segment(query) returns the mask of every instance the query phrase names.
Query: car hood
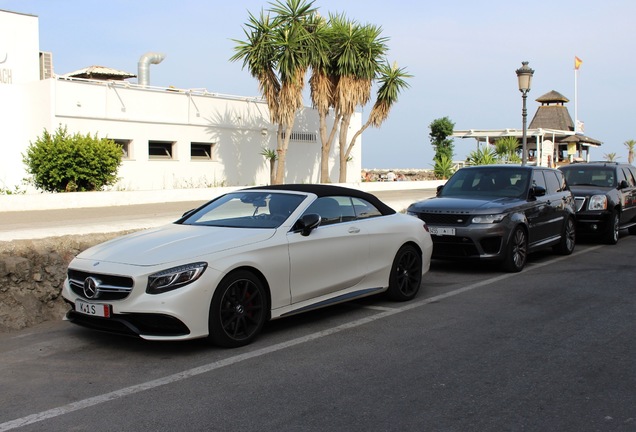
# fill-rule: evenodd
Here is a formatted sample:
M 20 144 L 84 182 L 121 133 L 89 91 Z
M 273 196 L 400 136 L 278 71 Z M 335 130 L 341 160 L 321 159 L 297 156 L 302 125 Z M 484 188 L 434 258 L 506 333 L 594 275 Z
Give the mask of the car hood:
M 172 224 L 165 226 L 135 233 L 114 239 L 90 248 L 78 255 L 77 259 L 82 259 L 141 266 L 150 266 L 185 260 L 189 258 L 195 259 L 200 256 L 239 247 L 264 241 L 273 236 L 275 229 L 255 229 L 233 228 Z
M 500 213 L 516 207 L 526 202 L 518 198 L 502 197 L 503 198 L 489 197 L 458 196 L 456 197 L 436 197 L 432 198 L 412 204 L 407 211 L 425 212 L 464 213 L 479 213 L 483 214 L 492 213 Z
M 570 185 L 569 188 L 573 195 L 578 196 L 604 195 L 616 188 L 606 187 L 595 186 L 575 185 Z

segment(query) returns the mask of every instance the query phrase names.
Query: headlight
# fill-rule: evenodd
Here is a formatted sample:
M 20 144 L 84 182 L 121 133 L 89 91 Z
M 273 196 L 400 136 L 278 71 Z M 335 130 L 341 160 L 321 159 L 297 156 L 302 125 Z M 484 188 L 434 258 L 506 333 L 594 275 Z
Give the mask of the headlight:
M 418 214 L 416 212 L 410 211 L 409 212 L 407 209 L 406 214 L 411 216 L 418 217 Z
M 607 197 L 604 195 L 593 195 L 592 197 L 591 195 L 588 205 L 588 210 L 603 210 L 607 209 Z
M 498 223 L 502 221 L 505 217 L 505 214 L 495 214 L 493 215 L 486 215 L 474 216 L 472 219 L 472 223 L 481 224 L 487 224 Z
M 160 294 L 186 285 L 198 279 L 203 273 L 207 267 L 207 263 L 203 262 L 198 262 L 161 271 L 153 274 L 148 277 L 148 284 L 146 290 L 147 294 Z

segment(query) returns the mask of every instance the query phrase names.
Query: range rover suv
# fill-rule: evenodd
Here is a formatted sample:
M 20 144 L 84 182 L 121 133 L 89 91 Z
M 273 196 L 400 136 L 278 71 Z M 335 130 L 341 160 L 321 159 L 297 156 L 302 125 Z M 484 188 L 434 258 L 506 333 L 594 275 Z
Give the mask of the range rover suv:
M 636 168 L 630 164 L 614 162 L 588 162 L 586 163 L 575 163 L 560 167 L 575 198 L 577 214 L 577 232 L 583 234 L 593 234 L 599 236 L 606 244 L 617 244 L 619 237 L 619 230 L 628 229 L 630 234 L 636 234 Z
M 542 248 L 551 247 L 560 254 L 572 254 L 575 244 L 575 211 L 574 200 L 562 173 L 555 169 L 532 166 L 508 165 L 486 165 L 461 168 L 438 191 L 436 197 L 413 203 L 406 212 L 427 222 L 433 242 L 433 258 L 444 259 L 468 259 L 500 261 L 505 269 L 512 272 L 521 271 L 526 263 L 528 254 Z

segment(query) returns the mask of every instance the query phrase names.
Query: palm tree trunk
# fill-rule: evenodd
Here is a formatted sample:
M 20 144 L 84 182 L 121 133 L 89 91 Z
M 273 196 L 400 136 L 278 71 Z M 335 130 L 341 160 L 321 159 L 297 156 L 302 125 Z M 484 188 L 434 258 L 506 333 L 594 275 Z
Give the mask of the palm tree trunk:
M 285 169 L 286 155 L 289 143 L 291 136 L 291 127 L 286 127 L 280 122 L 277 134 L 277 150 L 278 161 L 276 169 L 276 175 L 274 184 L 283 184 L 285 179 Z
M 339 155 L 339 183 L 346 183 L 347 173 L 347 145 L 348 147 L 347 135 L 351 117 L 351 114 L 344 114 L 340 122 L 339 141 L 340 154 Z
M 327 118 L 326 114 L 320 114 L 320 132 L 322 147 L 321 145 L 320 180 L 321 183 L 331 183 L 331 179 L 329 173 L 329 157 L 332 145 L 334 141 L 339 122 L 341 117 L 340 115 L 336 115 L 331 130 L 327 136 Z

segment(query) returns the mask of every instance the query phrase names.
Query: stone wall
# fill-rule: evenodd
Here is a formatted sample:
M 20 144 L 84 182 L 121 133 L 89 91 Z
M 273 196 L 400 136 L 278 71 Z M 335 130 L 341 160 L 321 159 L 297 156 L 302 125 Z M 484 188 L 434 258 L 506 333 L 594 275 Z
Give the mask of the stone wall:
M 68 264 L 80 252 L 91 246 L 123 234 L 119 233 L 55 237 L 43 239 L 0 242 L 0 332 L 21 329 L 46 321 L 62 319 L 68 308 L 61 296 L 61 292 Z

